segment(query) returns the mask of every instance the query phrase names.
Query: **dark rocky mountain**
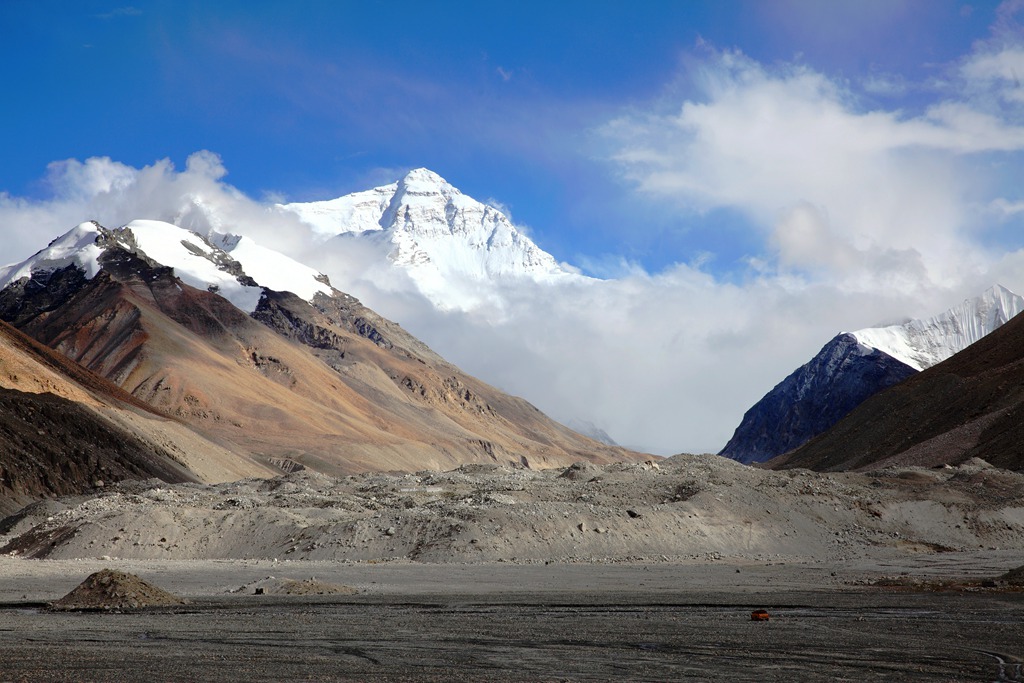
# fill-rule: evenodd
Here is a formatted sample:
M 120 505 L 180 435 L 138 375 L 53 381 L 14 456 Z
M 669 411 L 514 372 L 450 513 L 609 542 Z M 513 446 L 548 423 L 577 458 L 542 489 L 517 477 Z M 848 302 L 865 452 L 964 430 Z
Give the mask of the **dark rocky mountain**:
M 995 285 L 976 297 L 968 299 L 935 316 L 881 327 L 866 328 L 850 333 L 842 333 L 829 342 L 814 358 L 780 383 L 747 412 L 733 436 L 720 454 L 745 463 L 763 462 L 797 447 L 826 430 L 870 396 L 946 359 L 997 329 L 1024 309 L 1024 298 L 999 285 Z
M 854 470 L 895 465 L 935 466 L 961 463 L 976 457 L 1005 469 L 1024 470 L 1024 319 L 1019 316 L 950 358 L 868 399 L 829 430 L 796 450 L 772 460 L 766 465 L 773 468 L 805 468 L 822 471 Z
M 765 461 L 802 445 L 814 436 L 825 431 L 870 396 L 915 374 L 916 370 L 883 352 L 860 344 L 853 335 L 844 332 L 832 339 L 807 363 L 799 368 L 781 382 L 747 412 L 730 440 L 720 454 L 747 464 Z
M 11 513 L 40 498 L 81 493 L 124 479 L 146 479 L 155 477 L 171 482 L 191 481 L 196 479 L 186 468 L 170 459 L 166 452 L 155 451 L 130 431 L 105 420 L 78 403 L 50 394 L 37 394 L 0 388 L 0 516 Z
M 447 469 L 472 461 L 536 467 L 566 465 L 579 460 L 602 462 L 641 459 L 640 455 L 598 443 L 550 420 L 526 401 L 505 394 L 460 371 L 396 325 L 326 285 L 308 299 L 257 285 L 232 256 L 200 236 L 166 224 L 146 222 L 112 231 L 85 223 L 26 263 L 8 270 L 10 282 L 0 293 L 0 318 L 114 383 L 139 400 L 182 421 L 232 454 L 222 465 L 280 471 L 306 467 L 334 475 L 371 470 Z M 188 284 L 175 271 L 144 251 L 141 244 L 161 254 L 177 253 L 180 263 L 207 269 L 220 283 L 201 290 Z M 229 289 L 256 307 L 248 314 L 219 293 Z

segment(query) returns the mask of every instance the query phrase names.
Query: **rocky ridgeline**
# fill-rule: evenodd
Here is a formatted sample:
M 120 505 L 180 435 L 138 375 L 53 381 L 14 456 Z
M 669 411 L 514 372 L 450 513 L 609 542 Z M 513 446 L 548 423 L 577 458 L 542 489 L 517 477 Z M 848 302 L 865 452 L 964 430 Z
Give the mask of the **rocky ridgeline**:
M 720 454 L 744 463 L 762 462 L 795 449 L 829 428 L 871 396 L 914 375 L 917 371 L 883 352 L 864 346 L 851 334 L 840 334 L 823 347 L 813 359 L 793 372 L 746 412 L 739 427 Z
M 902 468 L 868 473 L 818 474 L 803 470 L 776 472 L 746 467 L 716 456 L 679 456 L 649 464 L 575 465 L 567 469 L 539 471 L 473 464 L 451 471 L 400 475 L 368 474 L 336 479 L 305 471 L 270 480 L 248 480 L 218 485 L 123 484 L 90 497 L 38 504 L 2 525 L 8 536 L 0 552 L 32 558 L 222 559 L 262 558 L 288 560 L 471 562 L 483 561 L 544 562 L 693 561 L 731 557 L 762 561 L 846 559 L 885 549 L 928 552 L 989 548 L 1024 549 L 1024 475 L 992 468 L 980 461 L 943 469 Z

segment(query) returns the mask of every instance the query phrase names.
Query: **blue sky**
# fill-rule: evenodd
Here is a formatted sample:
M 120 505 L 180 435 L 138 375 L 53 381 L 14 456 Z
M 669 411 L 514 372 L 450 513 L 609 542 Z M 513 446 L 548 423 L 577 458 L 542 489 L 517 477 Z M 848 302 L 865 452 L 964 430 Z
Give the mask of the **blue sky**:
M 724 275 L 745 270 L 744 257 L 763 251 L 763 233 L 750 230 L 743 207 L 697 205 L 642 193 L 613 159 L 615 142 L 602 135 L 602 127 L 619 116 L 676 109 L 682 101 L 703 99 L 699 73 L 733 49 L 763 67 L 802 65 L 848 88 L 853 110 L 919 111 L 937 98 L 923 84 L 946 77 L 976 43 L 990 38 L 998 3 L 935 0 L 846 2 L 801 1 L 424 3 L 420 2 L 44 2 L 7 0 L 0 5 L 0 56 L 9 103 L 0 113 L 4 135 L 0 190 L 15 196 L 44 197 L 47 163 L 103 155 L 137 168 L 167 157 L 180 168 L 189 154 L 205 149 L 220 155 L 229 173 L 227 181 L 252 197 L 281 196 L 294 200 L 329 198 L 389 179 L 400 169 L 427 165 L 476 198 L 498 200 L 556 258 L 601 270 L 624 258 L 652 271 L 712 254 L 709 267 Z M 867 92 L 868 78 L 903 85 L 899 95 Z
M 471 197 L 501 205 L 548 253 L 608 281 L 581 306 L 576 294 L 512 292 L 503 321 L 447 318 L 351 278 L 352 292 L 408 328 L 466 370 L 532 401 L 561 421 L 591 421 L 624 444 L 660 453 L 721 449 L 745 410 L 837 333 L 904 318 L 931 316 L 998 282 L 1024 294 L 1024 0 L 973 2 L 946 0 L 735 0 L 651 2 L 246 2 L 0 0 L 0 68 L 6 98 L 0 114 L 0 263 L 23 259 L 80 221 L 96 218 L 118 225 L 137 218 L 172 218 L 188 193 L 200 193 L 251 227 L 268 201 L 326 199 L 393 181 L 411 167 L 430 167 Z M 284 239 L 270 224 L 258 236 Z

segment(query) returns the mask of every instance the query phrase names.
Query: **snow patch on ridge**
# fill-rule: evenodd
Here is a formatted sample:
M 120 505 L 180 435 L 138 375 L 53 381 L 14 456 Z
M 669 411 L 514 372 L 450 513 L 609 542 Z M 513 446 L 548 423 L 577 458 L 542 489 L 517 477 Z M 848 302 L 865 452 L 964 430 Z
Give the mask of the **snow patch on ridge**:
M 228 253 L 240 263 L 245 273 L 264 287 L 276 291 L 288 291 L 307 301 L 312 301 L 318 292 L 330 295 L 334 291 L 324 275 L 280 253 L 260 245 L 247 237 L 216 233 L 211 233 L 210 238 L 211 243 Z
M 83 222 L 63 235 L 53 240 L 47 247 L 23 262 L 0 268 L 0 290 L 23 278 L 31 278 L 34 273 L 52 272 L 74 265 L 84 272 L 88 279 L 92 279 L 100 270 L 98 259 L 102 251 L 95 243 L 100 233 L 98 224 L 94 222 Z
M 995 330 L 1024 309 L 1024 298 L 996 284 L 977 298 L 966 300 L 960 304 L 934 317 L 890 326 L 864 329 L 851 333 L 860 343 L 884 352 L 918 371 L 924 370 L 946 359 Z
M 96 243 L 101 234 L 109 234 L 121 247 L 138 253 L 153 262 L 173 269 L 176 276 L 191 287 L 215 292 L 246 313 L 254 312 L 266 288 L 276 291 L 289 291 L 310 302 L 319 293 L 331 295 L 334 291 L 324 275 L 277 252 L 260 246 L 248 238 L 214 233 L 209 240 L 194 232 L 162 221 L 136 220 L 119 229 L 106 231 L 94 222 L 83 223 L 51 242 L 49 246 L 23 262 L 0 269 L 0 289 L 18 280 L 35 274 L 55 271 L 74 265 L 84 272 L 87 279 L 92 279 L 101 269 L 99 258 L 105 248 Z
M 161 221 L 135 220 L 123 227 L 134 237 L 138 250 L 157 263 L 173 268 L 176 276 L 192 287 L 214 291 L 242 310 L 250 313 L 255 310 L 263 293 L 262 287 L 246 285 L 240 282 L 237 276 L 221 269 L 216 261 L 217 250 L 198 234 Z

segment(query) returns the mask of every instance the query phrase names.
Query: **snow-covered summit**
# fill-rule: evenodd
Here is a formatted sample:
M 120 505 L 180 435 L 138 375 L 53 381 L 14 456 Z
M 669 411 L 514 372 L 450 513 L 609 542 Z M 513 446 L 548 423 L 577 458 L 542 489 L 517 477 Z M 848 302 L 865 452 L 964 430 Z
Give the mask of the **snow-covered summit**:
M 376 245 L 391 263 L 406 270 L 422 291 L 439 304 L 458 305 L 458 293 L 451 291 L 461 283 L 492 283 L 497 280 L 522 279 L 543 282 L 579 276 L 564 268 L 549 254 L 542 250 L 499 210 L 465 195 L 439 175 L 425 168 L 410 171 L 395 183 L 325 201 L 279 205 L 278 209 L 294 213 L 324 239 L 356 240 Z
M 96 244 L 96 239 L 99 235 L 100 227 L 96 222 L 83 222 L 49 243 L 49 245 L 25 261 L 0 268 L 0 291 L 9 284 L 23 278 L 30 278 L 35 272 L 51 272 L 74 265 L 84 272 L 89 279 L 96 276 L 100 268 L 98 258 L 102 251 Z
M 1024 309 L 1024 298 L 999 285 L 995 285 L 976 298 L 968 299 L 941 314 L 925 319 L 910 321 L 902 324 L 863 329 L 851 333 L 862 345 L 880 350 L 918 371 L 923 370 L 946 359 L 995 330 Z
M 23 262 L 0 269 L 0 290 L 15 281 L 75 265 L 91 280 L 101 269 L 100 256 L 109 248 L 115 245 L 138 254 L 157 264 L 173 268 L 176 276 L 190 286 L 215 292 L 246 312 L 255 311 L 265 288 L 276 291 L 289 291 L 306 300 L 312 300 L 318 292 L 332 294 L 334 290 L 323 275 L 279 253 L 257 245 L 250 238 L 213 233 L 208 240 L 197 233 L 160 221 L 136 220 L 120 228 L 108 230 L 93 222 L 82 223 L 52 242 L 47 247 Z

